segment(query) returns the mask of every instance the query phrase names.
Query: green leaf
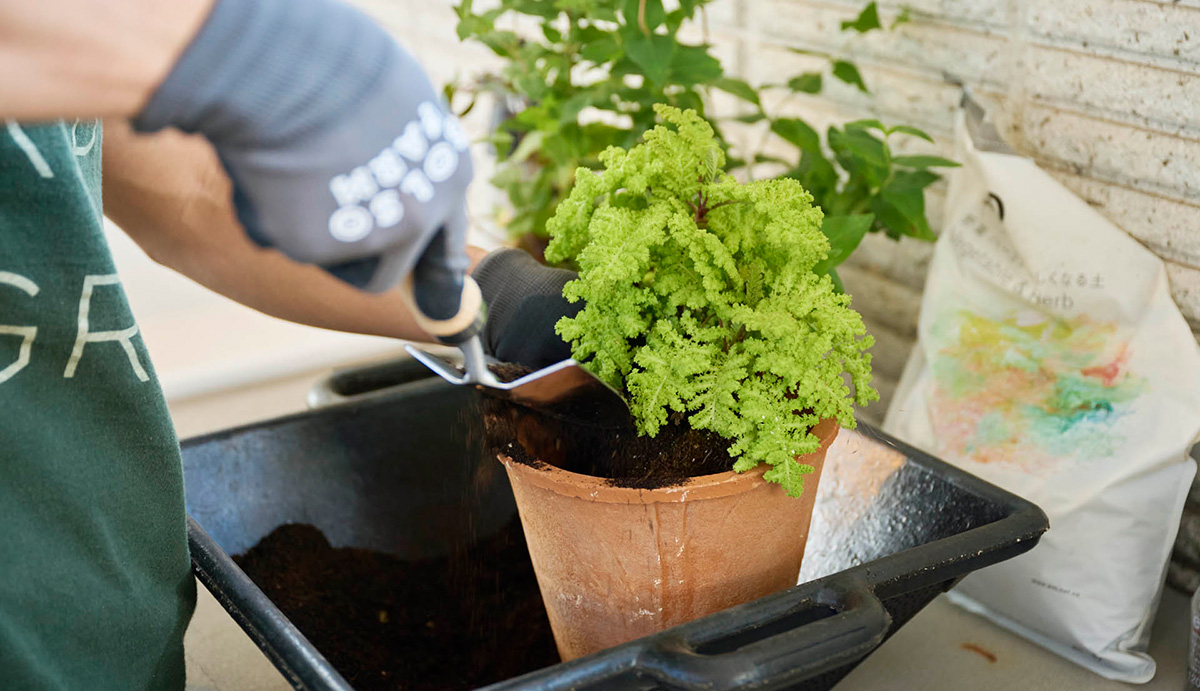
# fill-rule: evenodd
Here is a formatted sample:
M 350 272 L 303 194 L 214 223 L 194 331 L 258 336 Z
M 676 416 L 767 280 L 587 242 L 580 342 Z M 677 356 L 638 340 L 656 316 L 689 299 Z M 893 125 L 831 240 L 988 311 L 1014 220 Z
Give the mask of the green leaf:
M 661 84 L 666 82 L 672 68 L 672 60 L 678 45 L 671 36 L 659 35 L 646 36 L 638 32 L 626 40 L 625 53 L 634 64 L 640 69 L 643 76 L 651 82 Z
M 820 92 L 822 88 L 822 74 L 818 72 L 809 72 L 797 76 L 790 79 L 787 83 L 787 87 L 794 92 L 801 93 L 815 94 Z
M 487 143 L 490 143 L 498 153 L 503 160 L 512 151 L 514 139 L 512 132 L 499 129 L 491 135 L 483 140 Z
M 589 92 L 583 92 L 573 96 L 563 103 L 559 119 L 560 123 L 576 123 L 577 121 L 579 112 L 592 103 L 592 94 Z
M 696 10 L 709 1 L 710 0 L 680 0 L 679 2 L 680 10 L 686 18 L 691 19 L 694 15 Z
M 780 157 L 768 154 L 756 154 L 754 157 L 754 162 L 757 163 L 786 164 L 790 163 L 788 161 Z
M 744 80 L 728 77 L 722 77 L 712 82 L 712 86 L 723 91 L 755 105 L 760 105 L 760 98 L 758 92 Z
M 767 118 L 766 114 L 761 111 L 753 113 L 739 116 L 732 118 L 737 122 L 748 124 L 754 124 Z
M 552 18 L 558 15 L 559 11 L 554 2 L 548 2 L 545 0 L 507 0 L 511 8 L 517 12 L 525 14 L 547 18 Z
M 928 134 L 922 130 L 913 126 L 905 125 L 897 125 L 887 129 L 886 134 L 901 133 L 915 136 L 931 143 L 934 142 L 933 138 Z
M 596 21 L 596 20 L 613 23 L 618 23 L 620 19 L 616 10 L 612 5 L 606 4 L 594 5 L 587 9 L 589 20 Z
M 459 20 L 456 30 L 457 35 L 462 40 L 472 37 L 478 37 L 493 31 L 496 18 L 505 11 L 501 8 L 492 10 L 479 14 L 473 13 L 471 2 L 465 1 L 455 8 Z
M 845 288 L 839 274 L 835 268 L 830 268 L 827 273 L 832 280 L 836 292 L 840 294 L 845 294 Z
M 798 180 L 814 197 L 816 203 L 824 209 L 828 208 L 829 202 L 835 193 L 838 181 L 838 172 L 820 150 L 804 151 L 799 163 L 796 168 L 785 175 Z
M 857 201 L 868 197 L 889 178 L 890 166 L 890 152 L 886 142 L 876 137 L 867 129 L 851 127 L 842 130 L 832 127 L 827 132 L 827 140 L 838 162 L 848 175 L 848 179 L 842 184 L 837 203 L 825 209 L 831 213 L 847 213 L 854 209 L 861 209 Z
M 890 188 L 906 192 L 911 191 L 921 191 L 939 180 L 940 176 L 935 173 L 927 171 L 897 171 L 894 175 L 892 180 L 889 184 Z
M 816 471 L 813 466 L 800 463 L 790 459 L 788 459 L 774 465 L 764 473 L 763 478 L 768 481 L 782 485 L 789 497 L 799 497 L 803 495 L 805 484 L 804 477 Z
M 644 13 L 639 14 L 643 0 L 625 0 L 623 7 L 626 25 L 632 27 L 643 33 L 647 32 L 652 33 L 667 20 L 667 14 L 663 6 L 662 0 L 644 0 Z M 644 27 L 641 23 L 644 18 Z
M 539 130 L 526 134 L 507 160 L 514 163 L 518 163 L 526 160 L 543 145 L 546 136 L 543 131 Z
M 670 63 L 670 79 L 677 83 L 688 86 L 699 84 L 713 83 L 722 78 L 723 71 L 720 62 L 708 53 L 707 46 L 696 46 L 678 45 L 674 50 Z M 684 107 L 684 103 L 679 103 L 677 98 L 677 105 Z
M 668 13 L 666 22 L 669 32 L 673 34 L 678 30 L 684 21 L 691 20 L 695 17 L 696 10 L 710 0 L 681 0 L 678 3 L 679 7 L 675 10 Z
M 889 154 L 885 143 L 872 135 L 865 129 L 847 127 L 844 133 L 844 141 L 846 148 L 852 156 L 872 166 L 886 168 L 888 164 Z
M 872 30 L 881 28 L 882 26 L 879 20 L 877 8 L 877 3 L 873 0 L 863 9 L 855 20 L 841 22 L 841 28 L 843 31 L 848 30 L 853 30 L 859 33 L 865 33 Z
M 550 43 L 560 43 L 563 39 L 562 33 L 548 23 L 544 23 L 541 28 L 544 36 Z
M 857 247 L 874 222 L 874 214 L 857 214 L 853 215 L 826 216 L 820 228 L 830 242 L 830 251 L 825 260 L 817 264 L 813 269 L 817 274 L 828 273 L 847 259 Z
M 606 33 L 588 42 L 580 51 L 580 56 L 585 60 L 598 64 L 603 64 L 619 58 L 621 54 L 621 49 L 615 34 Z
M 958 167 L 962 165 L 955 161 L 938 156 L 928 155 L 907 155 L 903 156 L 896 156 L 892 159 L 895 164 L 898 165 L 920 170 L 936 167 Z
M 876 119 L 861 119 L 849 122 L 844 125 L 844 129 L 875 129 L 887 135 L 888 130 L 880 120 Z
M 925 214 L 924 189 L 937 180 L 938 176 L 927 171 L 899 171 L 894 174 L 893 178 L 881 191 L 879 196 L 872 201 L 872 209 L 884 224 L 896 233 L 930 241 L 935 240 L 936 236 L 932 232 Z
M 771 128 L 773 132 L 803 151 L 820 151 L 820 138 L 817 132 L 803 120 L 796 118 L 781 118 L 771 121 Z
M 704 103 L 701 93 L 690 89 L 674 95 L 675 106 L 684 109 L 689 109 L 694 110 L 699 113 L 703 113 Z
M 510 31 L 490 31 L 486 33 L 478 35 L 478 39 L 491 49 L 495 54 L 508 59 L 512 59 L 519 48 L 521 39 L 518 35 Z
M 543 76 L 537 73 L 530 72 L 524 74 L 515 81 L 515 85 L 520 93 L 529 97 L 531 101 L 535 102 L 542 101 L 549 93 L 551 88 L 544 80 Z
M 833 63 L 832 72 L 834 76 L 843 82 L 849 85 L 854 86 L 864 93 L 870 93 L 862 79 L 858 69 L 853 63 L 842 60 L 838 60 Z
M 899 26 L 912 22 L 911 12 L 911 8 L 907 6 L 904 6 L 894 19 L 889 28 L 889 30 L 894 30 Z

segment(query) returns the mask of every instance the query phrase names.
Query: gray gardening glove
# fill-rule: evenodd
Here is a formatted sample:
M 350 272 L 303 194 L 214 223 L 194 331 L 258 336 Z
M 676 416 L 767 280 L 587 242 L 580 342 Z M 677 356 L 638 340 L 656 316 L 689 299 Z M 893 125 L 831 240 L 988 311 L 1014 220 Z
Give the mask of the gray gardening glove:
M 487 308 L 487 320 L 484 327 L 483 338 L 485 350 L 497 360 L 521 364 L 536 370 L 572 357 L 570 347 L 555 333 L 555 324 L 564 316 L 573 317 L 583 308 L 583 302 L 569 303 L 562 295 L 563 286 L 577 276 L 574 272 L 544 266 L 522 250 L 507 248 L 492 252 L 479 262 L 472 274 L 479 285 Z
M 442 234 L 432 255 L 422 261 L 425 285 L 441 286 L 443 297 L 417 297 L 425 314 L 440 319 L 455 313 L 466 267 L 464 197 L 472 172 L 467 140 L 454 117 L 447 112 L 422 68 L 368 17 L 336 0 L 218 0 L 210 16 L 133 124 L 140 130 L 156 130 L 169 126 L 203 134 L 212 142 L 234 184 L 234 199 L 240 220 L 256 243 L 275 247 L 296 260 L 318 264 L 353 285 L 375 291 L 387 289 L 412 270 L 436 233 Z

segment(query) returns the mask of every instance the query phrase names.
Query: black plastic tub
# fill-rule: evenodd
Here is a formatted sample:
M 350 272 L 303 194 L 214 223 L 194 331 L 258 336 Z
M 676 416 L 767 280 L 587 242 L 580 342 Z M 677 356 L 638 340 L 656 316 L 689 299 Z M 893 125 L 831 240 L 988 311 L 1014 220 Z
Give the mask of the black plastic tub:
M 804 569 L 805 582 L 787 591 L 567 663 L 547 667 L 486 687 L 492 690 L 691 689 L 829 689 L 917 612 L 968 573 L 1030 550 L 1047 528 L 1047 518 L 1038 507 L 863 425 L 857 433 L 844 432 L 827 461 Z M 350 691 L 352 687 L 229 557 L 245 551 L 282 523 L 307 523 L 318 527 L 335 547 L 352 546 L 388 552 L 407 560 L 437 557 L 463 541 L 482 540 L 513 520 L 515 508 L 506 478 L 495 459 L 468 437 L 465 413 L 476 393 L 427 378 L 317 410 L 184 441 L 183 453 L 192 555 L 196 574 L 297 689 Z

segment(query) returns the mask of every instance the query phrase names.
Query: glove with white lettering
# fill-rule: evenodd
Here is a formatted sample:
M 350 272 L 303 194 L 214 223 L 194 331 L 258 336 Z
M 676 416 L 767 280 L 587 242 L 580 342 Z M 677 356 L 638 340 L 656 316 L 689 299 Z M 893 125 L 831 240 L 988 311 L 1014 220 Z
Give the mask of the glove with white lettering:
M 419 272 L 442 284 L 444 296 L 420 307 L 430 317 L 443 318 L 457 311 L 465 267 L 465 191 L 473 173 L 467 141 L 456 119 L 446 111 L 424 71 L 382 28 L 356 10 L 335 0 L 217 0 L 211 15 L 133 123 L 146 132 L 170 126 L 204 135 L 212 142 L 234 184 L 234 200 L 240 220 L 256 243 L 277 248 L 298 261 L 318 264 L 349 283 L 374 291 L 385 290 L 413 269 L 435 235 L 439 241 Z

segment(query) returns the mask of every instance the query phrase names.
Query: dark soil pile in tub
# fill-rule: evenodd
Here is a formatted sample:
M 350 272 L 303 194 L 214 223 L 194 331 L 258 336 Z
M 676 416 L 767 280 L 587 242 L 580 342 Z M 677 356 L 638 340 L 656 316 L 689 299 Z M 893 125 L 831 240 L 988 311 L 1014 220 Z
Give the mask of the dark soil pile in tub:
M 468 550 L 440 559 L 408 562 L 388 554 L 363 549 L 331 547 L 318 528 L 298 523 L 280 526 L 235 561 L 357 691 L 424 691 L 477 688 L 560 662 L 519 523 L 516 518 L 497 534 Z

